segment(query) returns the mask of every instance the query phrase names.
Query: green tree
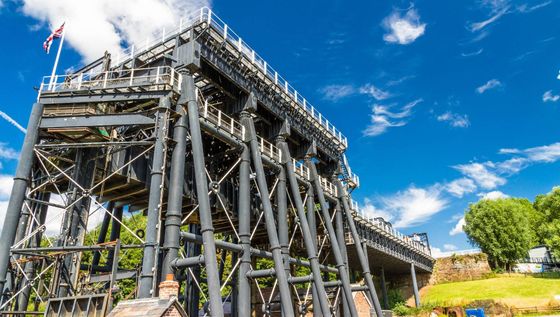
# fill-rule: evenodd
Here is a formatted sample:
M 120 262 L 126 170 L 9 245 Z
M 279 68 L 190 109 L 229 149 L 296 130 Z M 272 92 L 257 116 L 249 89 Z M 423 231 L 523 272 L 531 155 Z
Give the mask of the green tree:
M 539 216 L 537 223 L 536 233 L 539 239 L 539 242 L 545 244 L 550 247 L 551 250 L 555 257 L 560 257 L 560 187 L 555 187 L 547 194 L 543 195 L 539 195 L 535 198 L 534 207 L 537 211 Z
M 527 256 L 528 250 L 535 245 L 537 240 L 534 229 L 535 219 L 539 216 L 528 199 L 510 198 L 493 200 L 483 199 L 476 203 L 470 204 L 465 217 L 465 223 L 464 230 L 472 244 L 478 246 L 482 251 L 488 255 L 491 265 L 495 268 L 502 268 L 508 270 L 515 261 Z

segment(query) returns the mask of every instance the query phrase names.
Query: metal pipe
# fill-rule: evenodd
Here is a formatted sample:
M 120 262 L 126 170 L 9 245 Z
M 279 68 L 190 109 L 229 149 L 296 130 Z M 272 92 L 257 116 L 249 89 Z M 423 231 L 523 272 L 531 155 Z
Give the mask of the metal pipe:
M 289 286 L 287 281 L 288 277 L 284 268 L 283 261 L 283 257 L 277 234 L 274 216 L 271 203 L 269 197 L 269 192 L 262 162 L 260 149 L 258 144 L 253 120 L 250 113 L 245 110 L 241 112 L 241 123 L 245 128 L 246 137 L 250 147 L 253 164 L 255 168 L 257 183 L 260 192 L 260 196 L 264 214 L 266 228 L 269 240 L 270 248 L 272 252 L 276 272 L 277 282 L 279 290 L 282 310 L 284 317 L 294 317 L 294 314 Z M 252 107 L 256 108 L 256 96 L 251 92 L 247 102 L 252 103 Z
M 241 160 L 239 168 L 238 228 L 239 241 L 242 252 L 241 259 L 238 271 L 238 278 L 237 285 L 238 289 L 237 306 L 238 316 L 251 316 L 251 283 L 246 274 L 251 268 L 250 237 L 251 233 L 250 222 L 251 215 L 250 206 L 250 153 L 247 145 L 243 144 L 243 150 L 241 156 Z
M 164 248 L 167 252 L 164 259 L 161 277 L 173 272 L 170 263 L 177 258 L 180 245 L 179 237 L 182 218 L 183 189 L 185 174 L 185 158 L 187 142 L 187 132 L 188 118 L 184 106 L 190 101 L 196 103 L 196 93 L 194 87 L 189 85 L 195 85 L 191 75 L 183 74 L 183 79 L 181 87 L 181 94 L 176 106 L 176 112 L 180 115 L 174 124 L 173 138 L 175 145 L 172 152 L 169 185 L 168 201 L 165 222 Z
M 317 172 L 315 165 L 311 159 L 306 159 L 306 164 L 309 169 L 310 174 L 310 178 L 319 201 L 324 223 L 331 242 L 331 248 L 337 265 L 340 280 L 342 283 L 342 288 L 345 295 L 345 298 L 349 308 L 351 316 L 356 317 L 358 316 L 357 310 L 353 300 L 349 278 L 339 246 L 338 240 L 331 220 L 331 216 L 328 210 L 327 203 L 324 196 L 323 191 Z
M 347 252 L 345 235 L 344 230 L 345 232 L 343 217 L 339 202 L 335 203 L 335 226 L 337 238 L 347 273 L 348 273 L 348 256 Z M 347 304 L 347 300 L 345 298 L 346 294 L 342 292 L 343 299 L 341 302 L 343 316 L 347 317 L 351 315 L 350 314 L 349 308 Z
M 333 180 L 337 187 L 339 199 L 342 203 L 342 205 L 347 221 L 349 228 L 353 238 L 359 260 L 362 267 L 362 273 L 366 283 L 369 288 L 369 293 L 377 316 L 382 316 L 382 309 L 377 295 L 368 263 L 362 247 L 360 243 L 361 239 L 357 231 L 355 223 L 350 210 L 348 199 L 346 191 L 338 177 L 334 177 Z
M 10 248 L 14 241 L 18 223 L 30 175 L 31 169 L 35 161 L 34 146 L 37 142 L 39 130 L 38 130 L 43 110 L 43 104 L 39 103 L 35 103 L 31 112 L 26 133 L 21 151 L 9 201 L 2 231 L 0 235 L 0 291 L 4 290 L 10 259 Z
M 276 272 L 274 268 L 270 268 L 272 269 L 253 270 L 249 270 L 251 271 L 247 272 L 247 277 L 253 279 L 267 277 L 274 277 L 276 274 Z
M 292 164 L 292 160 L 288 145 L 284 140 L 278 143 L 284 158 L 284 165 L 289 183 L 293 200 L 299 220 L 308 259 L 311 265 L 312 274 L 314 278 L 313 283 L 316 294 L 319 302 L 319 306 L 314 306 L 314 312 L 317 307 L 320 307 L 323 316 L 331 316 L 331 309 L 327 294 L 324 288 L 319 265 L 317 253 L 314 241 L 315 239 L 310 230 L 300 194 L 299 187 Z
M 108 212 L 104 212 L 104 216 L 100 227 L 100 231 L 98 235 L 97 244 L 100 244 L 105 242 L 106 237 L 108 230 L 111 218 L 111 215 L 108 213 L 113 211 L 114 206 L 114 202 L 109 202 L 106 208 Z M 100 258 L 101 256 L 101 252 L 94 252 L 92 259 L 92 263 L 91 265 L 92 267 L 91 272 L 93 273 L 95 272 L 95 268 L 99 265 Z
M 308 224 L 310 229 L 311 234 L 313 238 L 313 244 L 316 251 L 317 249 L 317 231 L 316 216 L 313 186 L 308 186 L 307 191 L 307 199 L 306 203 Z M 320 306 L 318 295 L 318 291 L 316 289 L 314 283 L 311 290 L 312 294 L 313 314 L 314 317 L 321 317 L 321 312 L 315 308 Z
M 420 307 L 420 298 L 419 294 L 417 281 L 416 277 L 415 268 L 414 262 L 411 262 L 410 265 L 410 269 L 411 273 L 412 283 L 415 301 L 415 305 L 416 307 Z
M 286 186 L 286 173 L 285 168 L 280 168 L 278 175 L 278 181 L 276 187 L 276 194 L 277 216 L 278 234 L 279 242 L 284 260 L 284 267 L 287 276 L 290 276 L 290 264 L 288 260 L 289 256 L 289 238 L 288 215 L 287 195 Z M 276 146 L 280 148 L 284 140 L 283 136 L 277 138 Z
M 169 96 L 159 99 L 159 107 L 156 113 L 155 118 L 156 125 L 155 138 L 150 178 L 150 184 L 147 214 L 146 237 L 140 278 L 139 283 L 138 298 L 148 298 L 153 296 L 154 270 L 156 251 L 155 249 L 158 244 L 157 229 L 160 217 L 160 211 L 161 187 L 163 183 L 164 157 L 164 152 L 167 134 L 168 114 L 171 100 Z
M 111 243 L 120 239 L 121 229 L 121 224 L 123 216 L 123 208 L 124 207 L 120 206 L 113 209 L 113 214 L 114 218 L 111 225 L 110 239 Z M 106 267 L 111 268 L 113 264 L 115 256 L 115 248 L 111 248 L 108 253 L 107 262 Z
M 188 111 L 188 117 L 191 140 L 193 162 L 196 186 L 196 196 L 198 200 L 199 208 L 200 228 L 202 237 L 204 242 L 204 252 L 209 298 L 209 308 L 211 316 L 223 316 L 223 310 L 217 264 L 215 240 L 208 191 L 208 182 L 206 174 L 203 145 L 199 119 L 198 106 L 196 99 L 192 99 L 187 101 Z M 185 84 L 192 90 L 195 90 L 194 80 L 192 76 L 184 76 L 183 80 L 189 82 Z M 189 96 L 195 96 L 195 92 Z
M 380 275 L 381 281 L 380 280 L 381 285 L 382 295 L 383 299 L 384 309 L 389 309 L 389 306 L 388 297 L 386 284 L 385 271 L 383 266 L 381 266 L 381 271 Z
M 192 268 L 192 275 L 185 271 L 186 282 L 185 289 L 185 301 L 184 306 L 189 316 L 198 316 L 199 312 L 200 291 L 193 276 L 200 276 L 200 266 L 196 266 Z M 187 257 L 194 257 L 198 256 L 203 257 L 201 254 L 201 244 L 194 243 L 186 240 L 185 247 Z M 196 235 L 200 235 L 200 225 L 198 224 L 192 223 L 188 225 L 189 233 Z

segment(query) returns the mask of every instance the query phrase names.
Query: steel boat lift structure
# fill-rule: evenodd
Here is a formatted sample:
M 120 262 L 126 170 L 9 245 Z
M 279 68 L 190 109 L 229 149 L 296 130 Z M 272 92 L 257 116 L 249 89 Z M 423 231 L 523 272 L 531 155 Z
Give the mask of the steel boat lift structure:
M 132 47 L 117 56 L 109 54 L 71 74 L 44 78 L 31 114 L 0 240 L 0 287 L 3 291 L 0 311 L 24 314 L 45 310 L 47 316 L 75 312 L 103 314 L 111 309 L 114 288 L 119 279 L 136 279 L 137 287 L 130 297 L 145 298 L 157 296 L 157 285 L 171 272 L 182 285 L 180 300 L 190 316 L 197 316 L 202 308 L 208 316 L 222 316 L 227 302 L 234 317 L 280 313 L 286 317 L 304 315 L 311 307 L 315 316 L 359 316 L 351 292 L 365 291 L 378 317 L 383 313 L 370 268 L 381 256 L 410 266 L 413 277 L 416 269 L 430 273 L 434 262 L 427 244 L 401 234 L 382 221 L 367 219 L 349 194 L 360 182 L 352 172 L 344 154 L 348 140 L 282 77 L 207 7 L 182 19 L 179 26 L 140 47 Z M 95 212 L 104 215 L 95 241 L 88 241 L 88 221 Z M 140 267 L 123 267 L 121 260 L 133 249 L 141 249 L 143 255 Z M 148 218 L 144 229 L 134 231 L 127 224 L 128 214 L 141 212 Z M 350 269 L 360 272 L 361 287 L 351 283 Z M 120 239 L 124 231 L 135 240 L 125 245 Z M 258 268 L 259 259 L 269 259 L 270 267 Z M 54 235 L 45 229 L 54 223 L 60 226 Z M 359 262 L 348 263 L 348 254 L 355 255 Z M 296 267 L 307 267 L 306 274 L 296 273 Z

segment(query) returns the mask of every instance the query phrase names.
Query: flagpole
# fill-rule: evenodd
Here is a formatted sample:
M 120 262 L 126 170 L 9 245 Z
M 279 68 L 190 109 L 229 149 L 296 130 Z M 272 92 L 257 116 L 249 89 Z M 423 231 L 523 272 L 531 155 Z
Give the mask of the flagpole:
M 52 85 L 54 81 L 57 67 L 58 66 L 59 58 L 61 53 L 61 49 L 64 41 L 66 26 L 65 26 L 62 32 L 61 40 L 60 40 L 58 49 L 57 53 L 53 67 L 50 80 L 49 83 L 49 87 L 48 85 L 49 90 L 52 89 Z

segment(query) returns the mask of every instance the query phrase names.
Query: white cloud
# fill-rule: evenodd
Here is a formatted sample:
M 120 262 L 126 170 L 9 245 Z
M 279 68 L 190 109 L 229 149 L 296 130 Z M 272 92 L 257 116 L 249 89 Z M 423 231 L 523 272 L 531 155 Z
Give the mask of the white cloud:
M 508 154 L 512 153 L 517 154 L 525 158 L 527 163 L 549 163 L 556 162 L 560 157 L 560 142 L 559 142 L 548 145 L 534 147 L 521 150 L 517 149 L 501 149 L 499 153 L 504 153 Z
M 477 188 L 477 187 L 473 180 L 472 179 L 463 177 L 455 180 L 449 183 L 444 186 L 445 190 L 454 196 L 458 197 L 462 197 L 466 194 L 474 192 Z
M 560 101 L 560 95 L 554 95 L 550 89 L 543 94 L 542 99 L 543 102 L 557 102 L 559 99 Z
M 492 191 L 490 192 L 478 194 L 481 200 L 495 200 L 499 199 L 508 198 L 509 196 L 500 191 Z
M 385 29 L 387 33 L 383 37 L 386 42 L 392 43 L 396 43 L 404 45 L 412 43 L 419 37 L 423 35 L 426 27 L 426 23 L 421 23 L 417 10 L 411 8 L 403 16 L 396 9 L 387 17 L 383 20 L 382 25 Z
M 431 249 L 430 247 L 432 257 L 436 258 L 440 258 L 445 257 L 444 253 L 440 248 L 432 246 Z
M 19 153 L 14 149 L 7 146 L 6 143 L 4 143 L 0 142 L 0 159 L 14 160 L 18 159 L 19 155 Z
M 495 168 L 494 162 L 486 162 L 484 163 L 473 163 L 465 164 L 454 166 L 454 168 L 460 171 L 464 175 L 472 179 L 480 186 L 485 189 L 493 189 L 506 183 L 506 179 L 499 176 L 489 170 Z
M 517 11 L 521 13 L 529 13 L 541 8 L 545 7 L 552 3 L 552 1 L 547 1 L 531 6 L 530 7 L 528 3 L 522 4 L 516 7 Z
M 457 246 L 456 246 L 452 244 L 444 244 L 443 248 L 445 249 L 443 250 L 449 251 L 453 251 L 458 249 Z
M 115 53 L 121 52 L 121 45 L 139 45 L 146 42 L 147 38 L 151 38 L 164 28 L 168 30 L 176 27 L 181 17 L 203 6 L 211 4 L 209 0 L 86 0 L 79 1 L 71 0 L 48 1 L 40 0 L 23 0 L 23 13 L 49 25 L 49 29 L 59 26 L 62 22 L 66 22 L 66 33 L 65 37 L 68 43 L 82 55 L 85 61 L 91 61 L 101 57 L 106 50 Z M 45 31 L 45 39 L 50 31 Z
M 470 122 L 467 115 L 465 114 L 461 114 L 455 113 L 448 111 L 438 116 L 437 119 L 439 121 L 448 122 L 452 127 L 465 128 L 469 126 Z
M 13 176 L 0 174 L 0 200 L 4 200 L 8 199 L 11 193 L 11 191 L 13 183 Z
M 366 94 L 374 98 L 379 101 L 380 100 L 384 100 L 392 96 L 391 95 L 390 93 L 381 89 L 377 87 L 372 84 L 367 84 L 361 87 L 360 86 L 359 92 L 362 94 Z
M 449 234 L 450 235 L 452 236 L 457 235 L 464 232 L 463 229 L 464 224 L 465 226 L 465 219 L 463 216 L 450 231 Z
M 323 95 L 323 98 L 327 100 L 335 101 L 335 102 L 343 98 L 351 95 L 354 94 L 356 89 L 351 85 L 328 85 L 319 90 Z
M 397 112 L 390 111 L 391 106 L 387 106 L 375 104 L 372 109 L 372 113 L 370 119 L 371 120 L 370 125 L 362 132 L 366 136 L 377 136 L 386 132 L 388 128 L 405 126 L 408 122 L 404 120 L 412 114 L 412 109 L 419 103 L 423 101 L 422 99 L 418 99 L 407 104 Z
M 507 6 L 502 8 L 497 12 L 494 12 L 494 15 L 487 19 L 483 21 L 472 23 L 470 24 L 469 28 L 471 32 L 474 32 L 479 31 L 483 29 L 489 25 L 495 22 L 508 12 L 509 7 Z
M 461 53 L 461 56 L 464 57 L 468 57 L 477 56 L 481 54 L 482 52 L 483 54 L 483 48 L 481 48 L 477 51 L 476 51 L 468 53 Z
M 386 197 L 381 199 L 384 209 L 395 215 L 395 221 L 394 226 L 398 228 L 404 228 L 418 225 L 427 221 L 434 215 L 446 208 L 448 204 L 447 200 L 441 197 L 441 192 L 437 187 L 423 188 L 419 188 L 412 186 L 406 190 L 398 193 L 390 197 Z
M 503 86 L 501 82 L 499 80 L 495 79 L 492 79 L 488 81 L 483 85 L 475 89 L 480 94 L 482 94 L 488 90 Z
M 14 126 L 19 130 L 25 134 L 27 132 L 25 128 L 3 111 L 0 111 L 0 117 L 1 117 Z
M 375 206 L 371 200 L 371 199 L 366 198 L 364 201 L 364 205 L 361 209 L 365 217 L 370 218 L 382 217 L 385 221 L 392 221 L 393 219 L 393 215 L 389 212 L 383 209 L 381 209 Z

